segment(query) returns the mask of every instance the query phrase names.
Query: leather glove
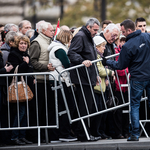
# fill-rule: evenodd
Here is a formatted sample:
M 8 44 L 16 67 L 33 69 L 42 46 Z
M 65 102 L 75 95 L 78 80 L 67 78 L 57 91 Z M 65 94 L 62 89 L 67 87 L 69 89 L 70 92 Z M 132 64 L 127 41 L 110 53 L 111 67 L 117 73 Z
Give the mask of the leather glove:
M 107 60 L 103 55 L 102 60 L 103 58 L 102 62 L 103 66 L 106 66 L 106 62 Z

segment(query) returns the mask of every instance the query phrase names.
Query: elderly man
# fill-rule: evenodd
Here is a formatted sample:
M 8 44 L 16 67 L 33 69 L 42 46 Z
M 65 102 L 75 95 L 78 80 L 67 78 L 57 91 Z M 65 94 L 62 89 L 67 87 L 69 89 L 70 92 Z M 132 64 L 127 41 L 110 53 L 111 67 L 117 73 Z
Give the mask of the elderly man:
M 40 24 L 39 30 L 39 34 L 31 43 L 31 45 L 29 49 L 29 53 L 33 67 L 35 72 L 47 72 L 52 71 L 56 68 L 52 67 L 52 64 L 49 64 L 49 53 L 47 49 L 48 49 L 49 44 L 50 44 L 54 34 L 54 32 L 53 28 L 51 24 L 47 22 L 44 22 Z M 39 109 L 38 107 L 39 119 L 39 124 L 42 125 L 46 125 L 46 118 L 45 109 L 46 111 L 45 104 L 45 91 L 44 76 L 42 75 L 38 76 L 37 77 L 37 87 L 38 103 Z M 49 78 L 48 77 L 46 82 L 47 88 L 47 97 L 48 115 L 48 120 L 50 121 L 53 119 L 50 117 L 55 117 L 54 113 L 55 111 L 53 93 L 49 82 Z M 42 130 L 42 135 L 41 137 L 43 142 L 44 140 L 44 133 Z M 32 119 L 36 119 L 34 118 L 32 117 Z M 34 105 L 35 107 L 35 104 Z
M 136 30 L 141 30 L 141 32 L 145 33 L 146 31 L 146 20 L 142 17 L 138 17 L 140 18 L 137 18 L 135 22 L 136 28 Z
M 92 86 L 93 87 L 96 85 L 97 79 L 96 71 L 94 65 L 92 65 L 91 61 L 97 59 L 97 55 L 95 46 L 92 38 L 96 35 L 99 29 L 100 24 L 98 20 L 96 18 L 92 18 L 87 21 L 86 25 L 82 27 L 78 33 L 76 34 L 72 40 L 68 53 L 68 56 L 71 62 L 71 66 L 75 66 L 80 64 L 84 64 L 87 68 L 88 66 L 89 74 Z M 90 114 L 92 111 L 92 109 L 93 99 L 87 76 L 86 75 L 85 76 L 86 72 L 84 67 L 79 69 L 79 72 L 82 84 L 83 89 L 86 94 L 85 95 L 86 100 L 89 110 Z M 76 69 L 71 72 L 71 77 L 72 81 L 76 86 L 78 98 L 78 106 L 80 111 L 80 115 L 82 116 L 87 115 L 87 113 L 83 97 L 82 96 L 81 88 L 79 84 L 79 81 L 76 73 Z M 86 141 L 87 139 L 85 135 L 85 133 L 82 126 L 80 122 L 78 122 L 78 125 L 76 130 L 77 132 L 77 136 L 80 141 Z M 100 140 L 100 137 L 96 137 L 90 136 L 90 141 Z M 85 123 L 89 134 L 90 134 L 90 130 L 87 121 L 87 119 L 85 119 Z
M 39 34 L 39 30 L 38 32 L 40 25 L 41 24 L 45 22 L 46 21 L 42 20 L 36 23 L 36 28 L 34 32 L 34 35 L 31 37 L 30 42 L 34 40 Z
M 19 23 L 18 28 L 19 26 L 19 30 L 23 35 L 27 34 L 25 33 L 32 28 L 31 23 L 31 22 L 27 20 L 23 20 Z
M 105 56 L 109 56 L 110 55 L 115 54 L 115 52 L 114 48 L 113 43 L 116 39 L 118 36 L 120 31 L 118 27 L 116 27 L 118 26 L 112 23 L 110 23 L 104 30 L 104 32 L 99 35 L 101 36 L 105 39 L 107 43 L 105 47 L 106 47 L 106 48 L 103 55 Z
M 128 66 L 131 77 L 130 78 L 130 105 L 131 109 L 130 113 L 131 119 L 131 127 L 132 125 L 131 132 L 131 136 L 126 140 L 129 141 L 139 141 L 140 128 L 139 127 L 139 109 L 140 105 L 141 97 L 143 93 L 144 89 L 146 89 L 149 102 L 149 107 L 150 105 L 150 64 L 149 66 L 150 60 L 150 51 L 149 53 L 150 47 L 150 39 L 149 41 L 150 35 L 146 33 L 141 33 L 140 29 L 136 31 L 134 22 L 132 20 L 126 19 L 128 20 L 124 20 L 121 24 L 121 30 L 123 35 L 126 36 L 126 42 L 122 47 L 122 49 L 120 53 L 118 61 L 107 60 L 103 57 L 103 65 L 108 65 L 114 69 L 119 70 L 126 69 Z
M 114 42 L 118 36 L 120 31 L 118 27 L 113 23 L 111 23 L 107 25 L 103 32 L 99 35 L 105 39 L 107 43 L 106 43 L 104 52 L 103 56 L 109 56 L 113 54 L 115 54 L 114 43 Z M 100 131 L 102 139 L 110 139 L 111 137 L 105 134 L 106 127 L 106 123 L 107 121 L 105 120 L 108 120 L 109 128 L 108 130 L 109 134 L 110 135 L 114 137 L 115 136 L 113 123 L 112 117 L 113 119 L 112 113 L 108 113 L 110 112 L 103 114 L 104 117 L 102 117 L 103 121 L 102 121 L 103 123 L 100 127 Z M 109 84 L 108 80 L 104 81 L 106 82 L 106 88 L 105 97 L 107 100 L 110 92 L 110 90 L 108 84 Z M 116 58 L 110 58 L 114 60 Z M 111 69 L 110 66 L 109 69 Z M 112 79 L 111 77 L 110 79 Z

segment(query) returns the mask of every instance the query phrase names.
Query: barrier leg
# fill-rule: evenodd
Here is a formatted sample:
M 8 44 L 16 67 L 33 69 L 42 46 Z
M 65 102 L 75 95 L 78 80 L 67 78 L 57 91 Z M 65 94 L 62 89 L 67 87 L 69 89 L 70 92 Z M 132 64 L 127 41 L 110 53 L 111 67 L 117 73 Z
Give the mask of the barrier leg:
M 45 134 L 46 144 L 48 144 L 48 130 L 49 129 L 45 128 Z
M 41 143 L 40 140 L 40 127 L 38 127 L 38 145 L 39 147 Z
M 90 140 L 89 134 L 88 133 L 84 122 L 82 118 L 81 121 L 81 122 L 83 126 L 87 139 Z

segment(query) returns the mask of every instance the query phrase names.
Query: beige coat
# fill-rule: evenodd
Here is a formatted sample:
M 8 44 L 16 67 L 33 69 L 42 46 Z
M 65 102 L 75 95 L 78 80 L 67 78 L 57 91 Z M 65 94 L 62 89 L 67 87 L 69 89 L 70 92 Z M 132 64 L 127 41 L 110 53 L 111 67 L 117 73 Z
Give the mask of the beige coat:
M 106 86 L 105 81 L 107 76 L 106 73 L 104 66 L 103 66 L 101 61 L 99 61 L 98 63 L 97 61 L 97 66 L 99 71 L 99 75 L 101 78 L 101 83 L 102 91 L 105 92 L 106 88 Z M 97 93 L 99 93 L 100 95 L 101 91 L 100 85 L 96 85 L 94 88 L 94 92 Z M 107 69 L 107 72 L 110 77 L 112 75 L 112 71 L 109 69 Z M 101 57 L 98 53 L 97 55 L 97 59 L 100 59 Z

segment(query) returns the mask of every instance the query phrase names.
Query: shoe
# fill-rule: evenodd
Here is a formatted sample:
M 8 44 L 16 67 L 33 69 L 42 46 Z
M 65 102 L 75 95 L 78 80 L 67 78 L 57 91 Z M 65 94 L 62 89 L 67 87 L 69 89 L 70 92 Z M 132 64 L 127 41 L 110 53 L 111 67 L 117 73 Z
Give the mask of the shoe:
M 104 139 L 112 139 L 112 137 L 107 135 L 104 133 L 105 134 L 101 134 L 101 138 Z
M 116 139 L 124 139 L 124 136 L 122 134 L 118 134 L 120 135 L 116 136 Z
M 13 139 L 15 140 L 11 140 L 11 144 L 16 145 L 25 145 L 26 143 L 21 141 L 18 139 Z
M 60 136 L 59 141 L 68 142 L 77 141 L 77 138 L 74 137 L 70 135 L 71 136 L 65 137 L 61 137 Z
M 87 141 L 97 141 L 101 139 L 101 136 L 95 137 L 91 135 L 90 136 L 90 140 Z
M 129 138 L 129 136 L 130 135 L 126 134 L 125 133 L 124 138 Z
M 22 138 L 18 140 L 20 140 L 20 141 L 25 143 L 28 144 L 33 144 L 33 142 L 26 140 L 28 139 Z
M 129 141 L 139 141 L 139 137 L 138 136 L 134 136 L 132 135 L 126 140 Z

